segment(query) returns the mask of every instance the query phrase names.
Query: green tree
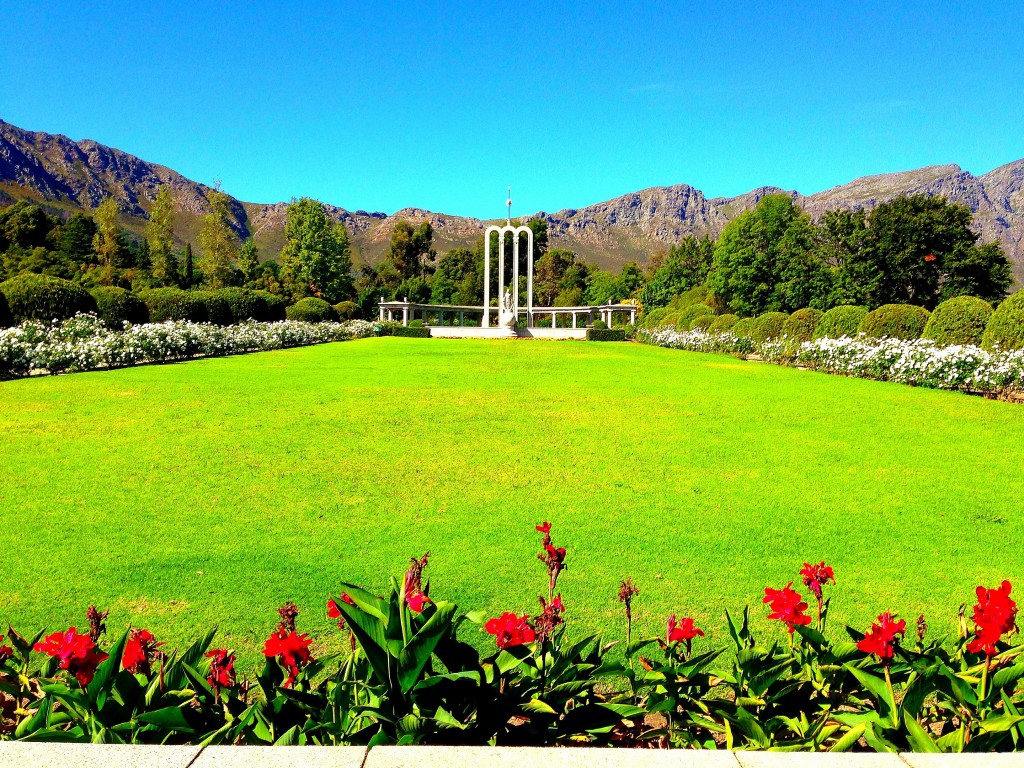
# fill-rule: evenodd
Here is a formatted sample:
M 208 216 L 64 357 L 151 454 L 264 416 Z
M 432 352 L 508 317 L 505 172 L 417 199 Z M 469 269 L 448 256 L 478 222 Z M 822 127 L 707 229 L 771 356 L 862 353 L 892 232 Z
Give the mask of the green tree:
M 7 250 L 11 246 L 16 246 L 24 249 L 43 248 L 47 246 L 48 235 L 55 226 L 55 222 L 39 207 L 24 201 L 18 201 L 0 211 L 0 252 Z
M 394 225 L 386 258 L 403 279 L 415 276 L 425 278 L 433 269 L 433 263 L 436 258 L 436 252 L 432 246 L 433 228 L 428 220 L 414 228 L 408 221 L 400 220 Z
M 431 284 L 431 303 L 448 304 L 457 303 L 462 304 L 479 303 L 474 292 L 477 281 L 477 261 L 475 252 L 467 248 L 455 248 L 440 256 Z M 467 292 L 471 293 L 468 301 L 456 300 L 457 295 L 465 299 Z M 469 286 L 473 287 L 472 291 L 466 291 Z
M 106 198 L 97 206 L 93 218 L 96 223 L 96 233 L 92 241 L 92 249 L 98 258 L 105 271 L 103 282 L 112 283 L 114 276 L 114 271 L 123 258 L 123 243 L 121 235 L 121 228 L 118 224 L 118 202 L 113 198 Z
M 195 267 L 192 247 L 190 243 L 186 243 L 182 254 L 181 263 L 181 285 L 185 288 L 190 288 L 196 284 Z
M 237 238 L 231 224 L 230 196 L 215 188 L 206 195 L 212 211 L 203 217 L 203 225 L 198 236 L 198 241 L 201 251 L 199 266 L 203 274 L 204 283 L 215 290 L 231 284 L 238 253 Z
M 548 236 L 548 225 L 546 220 L 542 219 L 531 219 L 527 224 L 533 233 L 534 245 L 534 258 L 538 259 L 546 253 L 549 245 Z
M 713 293 L 724 300 L 735 314 L 750 316 L 772 311 L 792 311 L 801 307 L 827 304 L 829 292 L 827 271 L 813 253 L 813 229 L 809 218 L 788 195 L 776 194 L 763 197 L 754 209 L 743 213 L 725 227 L 714 250 L 714 263 L 706 283 Z
M 323 204 L 310 198 L 303 198 L 289 204 L 285 229 L 286 243 L 280 255 L 282 282 L 294 297 L 313 296 L 335 303 L 353 296 L 354 285 L 348 235 L 342 224 L 331 221 Z
M 704 284 L 708 277 L 713 262 L 715 243 L 708 237 L 687 236 L 670 248 L 661 261 L 651 274 L 650 281 L 642 290 L 640 297 L 641 301 L 648 311 L 658 307 L 667 306 L 673 298 L 696 286 Z
M 146 231 L 151 261 L 151 274 L 161 284 L 167 286 L 176 282 L 178 264 L 173 252 L 173 231 L 175 215 L 172 197 L 168 187 L 162 186 L 158 192 L 150 211 Z
M 568 269 L 577 262 L 574 251 L 562 249 L 550 249 L 534 263 L 534 290 L 538 306 L 553 306 L 556 298 L 562 290 L 562 281 Z M 585 284 L 581 287 L 581 294 L 585 288 Z
M 93 241 L 97 230 L 96 225 L 91 217 L 80 213 L 75 213 L 59 229 L 59 233 L 55 240 L 56 249 L 68 257 L 77 261 L 83 262 L 93 255 Z
M 872 303 L 872 295 L 877 292 L 878 274 L 867 245 L 869 235 L 866 210 L 861 209 L 856 211 L 834 210 L 825 212 L 814 230 L 814 251 L 831 275 L 832 292 L 828 302 L 829 306 L 850 305 L 868 305 Z
M 250 236 L 243 242 L 239 252 L 238 261 L 238 268 L 241 273 L 243 282 L 247 284 L 257 279 L 259 271 L 259 256 L 257 247 L 253 238 Z

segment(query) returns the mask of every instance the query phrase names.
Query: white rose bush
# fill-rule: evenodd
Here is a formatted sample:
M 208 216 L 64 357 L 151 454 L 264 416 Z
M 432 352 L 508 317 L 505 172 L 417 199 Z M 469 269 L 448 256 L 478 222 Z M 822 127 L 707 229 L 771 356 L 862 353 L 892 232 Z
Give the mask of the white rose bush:
M 26 322 L 16 327 L 0 329 L 0 379 L 21 377 L 36 373 L 53 374 L 132 366 L 141 364 L 261 351 L 355 339 L 374 335 L 374 323 L 362 321 L 312 323 L 292 321 L 266 322 L 248 322 L 228 326 L 180 321 L 136 325 L 126 324 L 122 330 L 110 330 L 94 314 L 81 314 L 61 322 Z
M 1004 396 L 1024 391 L 1024 350 L 986 350 L 974 345 L 941 346 L 929 340 L 874 339 L 865 336 L 817 339 L 803 342 L 785 338 L 758 343 L 732 333 L 709 333 L 701 330 L 679 331 L 669 328 L 640 329 L 635 337 L 641 342 L 681 350 L 746 356 L 756 353 L 763 361 L 784 365 L 793 365 L 828 373 L 938 389 Z

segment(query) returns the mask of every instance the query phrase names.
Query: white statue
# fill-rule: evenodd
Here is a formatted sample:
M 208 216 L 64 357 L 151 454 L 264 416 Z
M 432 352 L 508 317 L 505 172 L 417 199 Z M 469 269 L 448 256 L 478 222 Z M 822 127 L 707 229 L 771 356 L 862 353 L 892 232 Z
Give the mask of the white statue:
M 505 293 L 502 299 L 501 311 L 499 321 L 499 325 L 503 327 L 514 327 L 516 322 L 516 316 L 513 298 L 509 289 L 506 289 Z

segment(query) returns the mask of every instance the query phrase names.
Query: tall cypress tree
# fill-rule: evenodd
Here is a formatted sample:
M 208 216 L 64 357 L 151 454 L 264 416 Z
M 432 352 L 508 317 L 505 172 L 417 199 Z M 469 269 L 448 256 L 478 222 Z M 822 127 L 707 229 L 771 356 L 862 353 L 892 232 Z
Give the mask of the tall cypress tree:
M 191 288 L 193 284 L 194 268 L 194 261 L 191 244 L 186 242 L 185 250 L 182 262 L 182 284 L 184 288 Z

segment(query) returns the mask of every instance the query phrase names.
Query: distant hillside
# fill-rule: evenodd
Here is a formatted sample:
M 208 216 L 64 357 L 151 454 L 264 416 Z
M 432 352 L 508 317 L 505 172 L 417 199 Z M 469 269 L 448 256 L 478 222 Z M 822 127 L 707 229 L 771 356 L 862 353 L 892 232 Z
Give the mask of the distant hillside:
M 1012 262 L 1018 283 L 1024 283 L 1024 158 L 977 177 L 955 165 L 934 166 L 911 171 L 870 176 L 810 196 L 766 186 L 736 197 L 708 199 L 700 190 L 685 184 L 643 190 L 583 208 L 524 216 L 547 220 L 552 245 L 571 249 L 603 267 L 615 269 L 631 259 L 643 263 L 653 253 L 689 234 L 717 236 L 728 221 L 756 204 L 766 193 L 785 192 L 817 218 L 826 210 L 868 208 L 903 194 L 920 193 L 942 196 L 971 208 L 977 230 L 985 241 L 1000 240 Z M 56 212 L 95 207 L 106 195 L 118 198 L 126 228 L 141 232 L 159 186 L 169 186 L 179 212 L 176 234 L 181 241 L 195 241 L 202 215 L 209 211 L 208 186 L 192 181 L 172 170 L 90 140 L 74 141 L 62 135 L 26 131 L 0 120 L 0 202 L 29 198 Z M 329 205 L 330 215 L 347 226 L 360 257 L 373 263 L 386 249 L 395 220 L 431 221 L 438 251 L 474 244 L 490 222 L 410 208 L 390 214 L 349 211 Z M 240 236 L 253 234 L 265 259 L 277 255 L 282 245 L 286 202 L 263 204 L 233 200 L 234 226 Z

